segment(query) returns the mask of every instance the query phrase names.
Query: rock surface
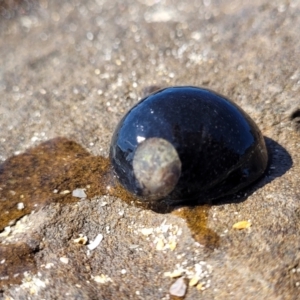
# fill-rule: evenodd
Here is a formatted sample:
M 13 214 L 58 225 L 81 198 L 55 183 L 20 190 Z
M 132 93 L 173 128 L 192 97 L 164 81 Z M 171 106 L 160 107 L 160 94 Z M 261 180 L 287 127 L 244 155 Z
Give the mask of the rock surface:
M 298 103 L 300 87 L 299 53 L 300 3 L 292 0 L 260 1 L 224 0 L 183 1 L 159 0 L 23 1 L 4 0 L 0 5 L 0 161 L 0 176 L 6 160 L 55 137 L 63 137 L 76 142 L 94 156 L 102 155 L 107 158 L 111 135 L 122 115 L 152 86 L 189 85 L 204 86 L 223 94 L 237 103 L 256 121 L 266 139 L 271 159 L 268 173 L 237 201 L 233 199 L 218 203 L 201 215 L 207 224 L 207 232 L 215 232 L 219 239 L 210 247 L 201 238 L 204 232 L 197 232 L 194 227 L 202 221 L 181 218 L 185 211 L 196 212 L 202 208 L 180 208 L 171 213 L 160 214 L 126 203 L 119 198 L 100 194 L 90 198 L 87 186 L 80 185 L 80 177 L 76 178 L 76 186 L 65 187 L 60 192 L 54 184 L 48 192 L 58 201 L 52 202 L 50 196 L 42 207 L 37 206 L 35 210 L 18 221 L 12 219 L 0 234 L 0 298 L 9 299 L 170 299 L 169 291 L 178 276 L 194 282 L 187 289 L 185 299 L 298 299 L 300 292 L 300 199 L 299 194 L 300 136 L 287 113 Z M 18 197 L 15 202 L 19 211 L 28 213 L 28 204 L 19 191 L 12 190 L 9 195 Z M 100 234 L 104 237 L 94 250 L 88 250 L 88 244 L 75 242 L 85 235 L 90 243 Z M 86 189 L 87 199 L 59 200 L 70 196 L 75 188 Z M 37 177 L 47 181 L 52 172 L 37 174 L 30 170 L 29 182 Z M 233 229 L 232 225 L 241 221 L 250 221 L 251 227 L 239 230 Z M 1 182 L 1 189 L 10 184 L 17 186 L 12 177 L 10 182 Z M 32 189 L 32 198 L 37 200 L 33 184 Z M 7 208 L 0 217 L 11 211 Z

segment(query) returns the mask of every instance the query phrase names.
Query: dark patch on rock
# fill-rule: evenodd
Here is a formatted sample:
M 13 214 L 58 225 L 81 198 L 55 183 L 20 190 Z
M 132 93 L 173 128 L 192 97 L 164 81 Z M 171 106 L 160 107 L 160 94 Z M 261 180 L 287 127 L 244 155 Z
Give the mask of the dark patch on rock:
M 30 247 L 25 243 L 21 242 L 10 244 L 6 245 L 0 244 L 0 260 L 1 258 L 0 267 L 0 286 L 12 284 L 20 284 L 25 272 L 31 272 L 35 273 L 36 269 L 37 269 L 34 257 L 35 254 L 38 249 L 34 249 Z

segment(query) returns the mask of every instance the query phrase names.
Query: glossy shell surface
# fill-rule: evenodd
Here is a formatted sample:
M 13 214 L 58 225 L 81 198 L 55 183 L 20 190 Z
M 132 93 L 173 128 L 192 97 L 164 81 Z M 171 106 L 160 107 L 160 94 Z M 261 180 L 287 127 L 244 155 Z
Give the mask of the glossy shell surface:
M 254 121 L 238 106 L 223 96 L 205 88 L 188 87 L 171 87 L 160 90 L 144 98 L 138 103 L 122 118 L 116 129 L 111 142 L 110 155 L 111 162 L 116 176 L 123 187 L 144 201 L 155 201 L 164 199 L 173 204 L 188 202 L 195 203 L 206 202 L 235 192 L 248 185 L 260 177 L 266 169 L 268 157 L 263 136 Z

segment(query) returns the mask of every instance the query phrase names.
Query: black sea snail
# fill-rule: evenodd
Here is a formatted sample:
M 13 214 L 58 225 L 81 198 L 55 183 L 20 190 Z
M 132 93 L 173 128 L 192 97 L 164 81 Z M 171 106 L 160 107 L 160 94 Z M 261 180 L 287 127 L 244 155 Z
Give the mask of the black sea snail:
M 110 158 L 115 174 L 122 186 L 143 201 L 158 201 L 163 199 L 172 204 L 185 203 L 198 203 L 210 201 L 223 196 L 234 193 L 258 179 L 265 171 L 268 159 L 267 152 L 263 136 L 255 123 L 244 111 L 231 101 L 213 91 L 201 88 L 185 86 L 187 87 L 170 87 L 157 91 L 141 100 L 120 121 L 113 136 L 110 149 Z

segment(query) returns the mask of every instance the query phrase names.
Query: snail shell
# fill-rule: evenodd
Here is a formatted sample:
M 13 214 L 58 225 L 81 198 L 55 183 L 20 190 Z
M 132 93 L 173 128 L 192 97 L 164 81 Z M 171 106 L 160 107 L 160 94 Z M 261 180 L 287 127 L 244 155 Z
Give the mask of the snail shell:
M 116 176 L 123 187 L 144 201 L 157 201 L 164 199 L 173 204 L 181 202 L 199 203 L 209 201 L 235 192 L 245 187 L 260 177 L 265 171 L 268 159 L 266 147 L 262 134 L 252 119 L 238 106 L 223 96 L 210 90 L 194 87 L 185 86 L 165 88 L 147 96 L 134 106 L 122 119 L 119 123 L 112 138 L 110 150 L 110 159 Z

